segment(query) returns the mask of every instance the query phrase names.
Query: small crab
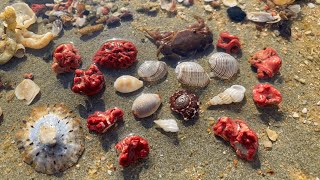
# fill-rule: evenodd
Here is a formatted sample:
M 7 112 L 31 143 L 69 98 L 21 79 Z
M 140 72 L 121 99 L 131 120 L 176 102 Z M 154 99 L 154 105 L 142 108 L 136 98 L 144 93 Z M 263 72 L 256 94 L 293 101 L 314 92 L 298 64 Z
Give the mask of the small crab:
M 167 32 L 153 31 L 145 30 L 158 47 L 157 56 L 161 53 L 166 56 L 170 55 L 175 54 L 182 56 L 186 56 L 193 52 L 200 51 L 205 49 L 212 44 L 213 40 L 213 35 L 211 31 L 202 18 L 197 16 L 193 16 L 198 22 L 189 26 L 182 30 L 173 31 Z

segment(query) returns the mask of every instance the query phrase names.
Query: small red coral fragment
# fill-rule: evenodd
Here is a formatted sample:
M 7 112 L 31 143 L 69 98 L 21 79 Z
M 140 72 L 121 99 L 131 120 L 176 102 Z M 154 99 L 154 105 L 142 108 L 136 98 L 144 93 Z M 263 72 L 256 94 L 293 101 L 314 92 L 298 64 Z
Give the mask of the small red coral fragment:
M 104 112 L 98 111 L 91 115 L 87 118 L 87 126 L 90 131 L 95 131 L 98 133 L 104 133 L 118 121 L 122 119 L 124 114 L 122 109 L 115 107 Z
M 226 52 L 227 53 L 231 54 L 232 53 L 237 54 L 239 51 L 241 47 L 240 41 L 238 37 L 233 35 L 229 34 L 229 32 L 223 32 L 219 34 L 220 38 L 218 40 L 217 47 L 224 49 Z
M 70 44 L 62 44 L 57 47 L 54 51 L 53 55 L 53 59 L 52 70 L 56 73 L 58 74 L 68 72 L 72 72 L 79 68 L 82 63 L 80 54 L 79 53 L 78 49 L 75 48 L 73 44 L 69 43 Z
M 131 66 L 136 60 L 137 54 L 138 52 L 134 44 L 131 42 L 123 40 L 112 40 L 103 44 L 100 48 L 96 53 L 93 58 L 94 63 L 95 63 L 103 67 L 109 68 L 113 68 L 117 69 L 122 68 L 127 68 Z
M 90 69 L 85 70 L 77 69 L 75 72 L 74 83 L 72 89 L 73 92 L 78 93 L 84 94 L 88 96 L 90 96 L 99 93 L 103 88 L 105 84 L 104 76 L 103 75 L 96 65 L 92 64 L 91 64 L 89 68 Z
M 268 78 L 272 77 L 279 72 L 282 62 L 281 58 L 277 55 L 279 54 L 272 48 L 268 47 L 263 50 L 260 50 L 255 53 L 249 60 L 249 61 L 253 67 L 257 68 L 257 77 L 260 78 Z
M 117 143 L 115 147 L 118 151 L 120 153 L 119 158 L 119 164 L 122 166 L 126 167 L 140 159 L 142 159 L 148 156 L 149 152 L 149 146 L 147 140 L 139 136 L 129 136 Z
M 32 4 L 31 7 L 32 11 L 37 15 L 44 13 L 46 13 L 44 12 L 48 9 L 47 8 L 45 4 Z
M 218 121 L 213 127 L 214 134 L 221 137 L 225 140 L 230 142 L 231 146 L 235 149 L 236 153 L 240 158 L 245 159 L 250 161 L 253 160 L 256 153 L 258 149 L 258 138 L 255 132 L 249 128 L 247 124 L 244 121 L 240 120 L 232 120 L 231 118 L 227 117 L 222 117 L 218 119 Z
M 281 103 L 282 99 L 282 95 L 281 94 L 276 88 L 269 84 L 259 84 L 253 87 L 253 99 L 256 104 L 261 107 L 274 106 L 276 106 Z
M 33 79 L 33 73 L 25 73 L 23 76 L 23 78 L 28 79 Z

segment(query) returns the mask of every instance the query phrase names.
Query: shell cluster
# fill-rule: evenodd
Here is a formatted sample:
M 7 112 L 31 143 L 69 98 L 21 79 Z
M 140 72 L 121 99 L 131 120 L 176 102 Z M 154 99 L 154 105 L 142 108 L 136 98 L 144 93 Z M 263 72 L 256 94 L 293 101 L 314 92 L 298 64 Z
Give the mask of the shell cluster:
M 155 82 L 160 80 L 163 78 L 164 78 L 168 71 L 168 68 L 165 62 L 159 61 L 145 61 L 145 62 L 141 64 L 138 70 L 138 75 L 144 80 L 148 82 Z
M 184 120 L 190 120 L 198 116 L 199 110 L 199 104 L 200 106 L 199 98 L 194 94 L 185 90 L 181 90 L 176 92 L 170 97 L 170 106 L 171 110 L 178 113 L 182 115 Z
M 84 136 L 80 122 L 80 119 L 75 117 L 75 116 L 64 104 L 59 104 L 57 105 L 51 105 L 34 108 L 30 116 L 25 125 L 25 127 L 17 132 L 16 137 L 17 146 L 21 153 L 25 162 L 33 167 L 36 171 L 47 174 L 53 174 L 65 171 L 67 169 L 77 163 L 84 150 Z
M 116 79 L 116 81 L 114 83 L 114 88 L 119 92 L 124 93 L 128 93 L 133 92 L 143 87 L 143 81 L 140 80 L 135 77 L 128 75 L 123 75 Z
M 132 107 L 132 113 L 138 118 L 144 118 L 150 116 L 155 113 L 160 106 L 161 104 L 161 99 L 159 95 L 157 94 L 142 94 L 134 100 Z
M 233 103 L 240 102 L 244 99 L 244 95 L 246 90 L 245 87 L 244 87 L 240 85 L 234 85 L 229 88 L 228 88 L 223 92 L 212 98 L 207 104 L 210 105 L 216 105 L 229 104 Z
M 239 63 L 238 62 L 234 57 L 229 54 L 222 52 L 219 52 L 212 54 L 209 60 L 209 63 L 212 70 L 213 75 L 222 79 L 229 79 L 235 75 L 238 71 L 239 67 Z
M 210 81 L 208 74 L 204 71 L 203 67 L 197 63 L 193 62 L 183 62 L 179 64 L 178 64 L 175 69 L 175 73 L 177 74 L 177 78 L 179 82 L 185 85 L 193 87 L 198 87 L 202 88 L 208 85 Z

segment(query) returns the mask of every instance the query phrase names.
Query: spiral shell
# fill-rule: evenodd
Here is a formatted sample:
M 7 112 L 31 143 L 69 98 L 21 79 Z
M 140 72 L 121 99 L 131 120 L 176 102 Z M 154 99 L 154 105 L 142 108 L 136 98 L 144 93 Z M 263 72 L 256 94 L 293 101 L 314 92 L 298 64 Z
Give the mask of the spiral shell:
M 133 103 L 132 107 L 132 111 L 135 116 L 139 118 L 142 118 L 147 117 L 155 113 L 161 104 L 161 99 L 159 95 L 157 94 L 143 94 L 138 97 L 137 97 Z
M 178 81 L 183 84 L 194 87 L 198 87 L 202 88 L 208 85 L 208 84 L 210 80 L 208 74 L 204 71 L 203 67 L 198 64 L 194 62 L 182 62 L 176 66 L 175 73 L 176 71 Z
M 146 81 L 151 82 L 155 82 L 161 79 L 167 74 L 168 70 L 166 63 L 161 61 L 145 61 L 145 62 L 141 64 L 138 70 L 138 75 L 143 79 Z
M 223 92 L 212 98 L 207 104 L 210 105 L 215 105 L 230 104 L 234 102 L 240 102 L 243 100 L 245 91 L 246 91 L 245 87 L 244 87 L 240 85 L 234 85 L 229 88 L 228 88 Z
M 218 52 L 213 54 L 212 54 L 209 60 L 209 63 L 212 70 L 214 76 L 223 79 L 229 79 L 237 73 L 239 68 L 239 64 L 237 60 L 232 56 L 226 53 L 222 52 Z
M 128 75 L 123 75 L 116 79 L 116 81 L 114 83 L 114 87 L 118 92 L 125 93 L 129 93 L 135 91 L 139 89 L 143 86 L 143 81 L 141 81 L 135 77 Z

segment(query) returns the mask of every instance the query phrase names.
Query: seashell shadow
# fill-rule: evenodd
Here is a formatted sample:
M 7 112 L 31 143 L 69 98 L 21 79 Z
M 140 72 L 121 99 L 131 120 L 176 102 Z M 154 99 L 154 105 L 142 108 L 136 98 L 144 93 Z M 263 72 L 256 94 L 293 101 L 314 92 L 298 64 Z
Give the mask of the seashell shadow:
M 282 121 L 284 119 L 285 115 L 285 113 L 278 109 L 280 108 L 276 106 L 269 107 L 265 107 L 261 108 L 257 106 L 256 105 L 256 109 L 260 112 L 259 117 L 264 123 L 268 125 L 271 120 L 280 121 Z
M 144 86 L 141 87 L 141 88 L 135 91 L 128 93 L 123 93 L 116 91 L 116 94 L 119 96 L 123 97 L 127 97 L 136 96 L 140 94 L 144 91 Z
M 32 105 L 39 101 L 41 97 L 41 90 L 35 97 L 29 105 Z
M 179 113 L 172 111 L 171 111 L 172 112 L 171 114 L 176 118 L 174 119 L 180 120 L 182 124 L 186 127 L 192 126 L 196 123 L 199 118 L 199 114 L 197 114 L 197 116 L 192 119 L 188 120 L 184 120 L 182 116 L 182 115 L 179 114 Z
M 94 101 L 92 101 L 92 99 L 87 98 L 89 99 L 85 100 L 85 104 L 84 105 L 80 104 L 77 105 L 77 108 L 81 118 L 87 119 L 88 115 L 94 113 L 96 111 L 105 111 L 106 107 L 105 108 L 105 103 L 103 99 L 99 99 Z
M 211 77 L 209 73 L 210 79 L 211 80 L 213 80 L 225 82 L 229 82 L 236 81 L 240 76 L 240 72 L 241 74 L 240 69 L 238 69 L 237 73 L 232 76 L 231 78 L 227 79 L 223 79 L 216 76 L 212 77 Z
M 52 53 L 53 49 L 55 45 L 56 44 L 52 41 L 50 41 L 50 43 L 48 45 L 41 49 L 36 49 L 26 48 L 26 54 L 31 54 L 42 59 L 44 55 L 48 52 Z
M 122 120 L 120 121 L 119 121 L 113 126 L 104 133 L 102 134 L 101 135 L 90 131 L 90 134 L 97 134 L 99 136 L 99 140 L 104 151 L 107 152 L 111 149 L 111 146 L 114 146 L 120 139 L 118 134 L 118 130 L 124 127 L 124 123 L 126 123 Z
M 172 140 L 172 142 L 173 144 L 178 146 L 180 142 L 179 143 L 178 132 L 167 132 L 162 129 L 163 128 L 158 127 L 154 128 L 162 134 L 166 136 L 171 140 Z
M 144 169 L 149 169 L 149 165 L 148 161 L 150 161 L 148 157 L 147 158 L 141 159 L 140 159 L 136 162 L 127 167 L 123 167 L 123 169 L 121 171 L 122 174 L 124 179 L 127 180 L 136 180 L 140 179 L 139 176 L 140 172 Z
M 229 54 L 231 55 L 237 59 L 239 60 L 237 61 L 241 61 L 238 59 L 242 58 L 243 54 L 242 49 L 239 49 L 238 53 L 234 54 L 236 53 L 233 53 Z M 225 52 L 226 54 L 226 52 L 223 48 L 217 47 L 217 52 Z
M 70 72 L 71 73 L 67 73 L 59 74 L 55 77 L 58 79 L 59 83 L 61 83 L 62 84 L 64 89 L 71 89 L 71 88 L 73 84 L 74 73 Z
M 148 129 L 152 128 L 154 124 L 154 120 L 158 119 L 158 116 L 160 112 L 163 105 L 162 102 L 161 104 L 155 113 L 154 113 L 150 116 L 143 118 L 139 118 L 133 115 L 136 121 L 139 121 L 142 126 L 147 129 Z
M 102 73 L 108 77 L 117 78 L 123 75 L 131 75 L 135 77 L 136 77 L 135 74 L 136 74 L 138 62 L 136 62 L 132 64 L 129 68 L 125 69 L 114 69 L 104 68 L 98 65 L 96 65 L 100 68 L 99 69 Z M 105 79 L 109 79 L 111 78 L 106 78 L 106 76 L 105 77 Z M 113 82 L 112 85 L 113 87 Z
M 246 105 L 247 101 L 247 97 L 245 96 L 243 100 L 241 102 L 237 103 L 226 104 L 220 105 L 209 106 L 205 104 L 203 105 L 208 107 L 205 109 L 210 110 L 222 111 L 227 109 L 234 112 L 239 113 L 241 113 L 242 109 L 242 107 L 244 107 Z
M 11 60 L 4 64 L 0 65 L 0 70 L 6 71 L 10 71 L 14 69 L 21 63 L 26 61 L 27 59 L 27 57 L 25 56 L 21 58 L 19 58 L 13 57 Z

